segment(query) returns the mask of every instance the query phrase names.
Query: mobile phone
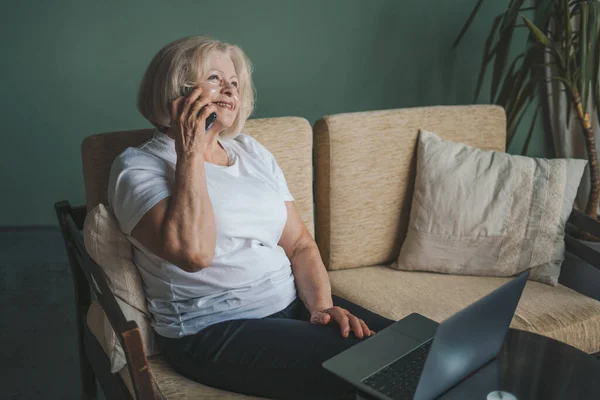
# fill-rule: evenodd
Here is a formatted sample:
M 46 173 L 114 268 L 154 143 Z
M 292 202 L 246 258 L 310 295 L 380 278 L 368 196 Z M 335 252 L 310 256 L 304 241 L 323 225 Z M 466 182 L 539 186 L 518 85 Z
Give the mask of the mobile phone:
M 217 119 L 217 115 L 216 112 L 214 112 L 210 114 L 205 121 L 205 131 L 208 131 L 212 126 L 216 120 Z
M 205 123 L 205 131 L 208 131 L 212 126 L 216 120 L 217 119 L 217 115 L 214 111 L 206 118 Z M 184 86 L 181 91 L 181 95 L 184 96 L 188 96 L 195 88 L 196 87 Z

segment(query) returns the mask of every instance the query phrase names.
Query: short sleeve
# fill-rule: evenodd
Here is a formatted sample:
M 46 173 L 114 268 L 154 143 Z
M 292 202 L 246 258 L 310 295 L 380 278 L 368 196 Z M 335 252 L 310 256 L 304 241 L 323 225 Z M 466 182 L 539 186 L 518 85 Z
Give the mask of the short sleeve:
M 171 191 L 165 162 L 151 155 L 143 153 L 131 147 L 117 157 L 111 167 L 108 189 L 108 198 L 109 208 L 115 216 L 121 229 L 126 235 L 130 235 L 134 228 L 146 212 L 163 199 L 171 195 Z
M 284 174 L 272 153 L 255 139 L 248 135 L 244 135 L 246 140 L 252 141 L 252 146 L 256 154 L 266 163 L 268 168 L 272 173 L 280 193 L 284 199 L 284 201 L 295 201 L 288 187 Z

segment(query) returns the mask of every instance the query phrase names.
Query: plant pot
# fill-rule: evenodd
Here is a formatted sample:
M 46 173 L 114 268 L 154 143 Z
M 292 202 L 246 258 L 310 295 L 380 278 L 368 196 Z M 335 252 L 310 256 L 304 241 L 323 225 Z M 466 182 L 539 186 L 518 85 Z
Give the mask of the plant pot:
M 559 283 L 563 285 L 571 288 L 587 296 L 600 301 L 600 270 L 571 253 L 567 252 L 561 268 L 561 273 L 559 279 Z M 595 242 L 580 240 L 578 241 L 593 249 L 598 253 L 598 257 L 600 257 L 600 242 Z

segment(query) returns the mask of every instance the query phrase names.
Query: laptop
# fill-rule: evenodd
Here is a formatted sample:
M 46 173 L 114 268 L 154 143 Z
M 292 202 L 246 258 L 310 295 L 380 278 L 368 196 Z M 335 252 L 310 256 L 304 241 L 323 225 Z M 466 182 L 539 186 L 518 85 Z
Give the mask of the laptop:
M 529 274 L 525 271 L 481 299 L 439 324 L 420 314 L 413 313 L 354 346 L 325 361 L 322 365 L 326 369 L 357 387 L 363 393 L 378 400 L 403 399 L 428 400 L 436 398 L 492 360 L 500 351 Z

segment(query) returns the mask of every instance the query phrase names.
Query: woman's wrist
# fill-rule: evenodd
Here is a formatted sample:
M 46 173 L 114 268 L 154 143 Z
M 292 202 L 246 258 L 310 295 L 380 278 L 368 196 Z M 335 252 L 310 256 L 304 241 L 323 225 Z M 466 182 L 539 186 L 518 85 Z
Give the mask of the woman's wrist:
M 321 302 L 314 305 L 309 308 L 309 312 L 312 314 L 314 312 L 322 312 L 333 307 L 333 302 L 331 301 L 329 302 Z

